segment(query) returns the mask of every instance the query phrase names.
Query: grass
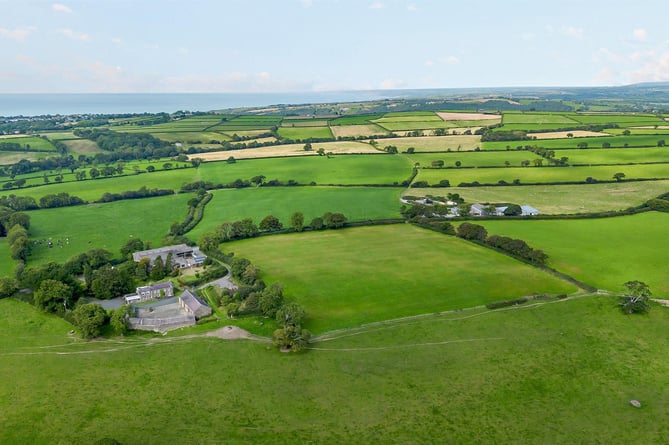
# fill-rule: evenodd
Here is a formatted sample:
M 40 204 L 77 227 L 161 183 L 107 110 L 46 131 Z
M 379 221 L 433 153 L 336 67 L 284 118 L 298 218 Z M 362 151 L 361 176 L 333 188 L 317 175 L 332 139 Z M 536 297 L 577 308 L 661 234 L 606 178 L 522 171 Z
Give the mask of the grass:
M 345 116 L 334 119 L 330 121 L 330 126 L 347 125 L 365 125 L 370 124 L 373 120 L 382 118 L 384 114 L 358 114 L 360 115 Z
M 509 124 L 531 124 L 535 125 L 554 124 L 559 124 L 563 126 L 578 125 L 579 122 L 574 119 L 570 116 L 569 117 L 565 115 L 556 113 L 537 113 L 529 112 L 531 113 L 517 112 L 504 112 L 502 121 L 505 126 Z
M 412 162 L 419 162 L 422 167 L 430 167 L 432 161 L 442 160 L 446 167 L 454 167 L 456 162 L 460 162 L 462 167 L 489 167 L 493 166 L 500 167 L 504 167 L 506 161 L 512 166 L 519 166 L 522 161 L 536 159 L 540 157 L 531 152 L 517 151 L 501 152 L 481 151 L 477 152 L 471 151 L 469 152 L 429 153 L 417 153 L 404 155 Z
M 469 121 L 443 121 L 436 115 L 437 120 L 422 120 L 400 121 L 386 121 L 376 120 L 373 122 L 389 131 L 401 131 L 424 130 L 443 128 L 447 129 L 466 126 L 465 122 L 471 122 Z
M 620 291 L 624 282 L 631 280 L 640 280 L 648 283 L 654 294 L 663 297 L 669 296 L 669 283 L 666 278 L 666 265 L 669 260 L 669 240 L 665 235 L 665 228 L 669 222 L 669 214 L 650 212 L 637 215 L 604 219 L 582 220 L 494 221 L 482 221 L 490 233 L 522 238 L 530 245 L 543 250 L 549 255 L 549 261 L 552 266 L 599 288 Z
M 629 165 L 566 167 L 523 167 L 501 168 L 457 169 L 420 169 L 415 180 L 426 181 L 431 185 L 437 184 L 441 180 L 448 179 L 452 185 L 456 186 L 461 183 L 469 183 L 476 181 L 482 184 L 496 184 L 501 180 L 511 183 L 516 179 L 520 179 L 521 183 L 538 184 L 556 182 L 583 182 L 589 177 L 599 180 L 612 180 L 615 173 L 621 172 L 625 174 L 627 179 L 639 179 L 646 178 L 669 179 L 669 164 L 651 164 L 647 165 Z M 527 160 L 532 159 L 528 152 Z
M 238 160 L 293 156 L 317 156 L 317 150 L 322 147 L 326 153 L 341 154 L 381 154 L 381 152 L 365 142 L 343 141 L 335 142 L 320 142 L 312 144 L 312 151 L 304 151 L 304 143 L 292 144 L 285 144 L 254 148 L 236 150 L 218 151 L 189 155 L 193 158 L 200 158 L 209 161 L 221 161 L 226 160 L 231 156 Z
M 0 276 L 12 276 L 14 271 L 15 263 L 11 257 L 11 253 L 9 245 L 6 238 L 0 238 Z
M 400 207 L 399 196 L 402 189 L 386 187 L 382 188 L 366 187 L 267 187 L 263 188 L 221 190 L 215 191 L 212 201 L 207 205 L 203 220 L 188 236 L 197 240 L 202 233 L 213 229 L 224 221 L 234 221 L 249 217 L 258 224 L 265 216 L 271 214 L 280 219 L 284 226 L 288 226 L 292 213 L 299 211 L 303 213 L 307 225 L 316 217 L 328 212 L 341 212 L 351 221 L 359 221 L 392 218 L 400 218 L 399 211 Z
M 86 139 L 74 139 L 70 140 L 64 140 L 63 143 L 67 146 L 68 152 L 77 154 L 92 155 L 99 153 L 104 153 L 104 151 L 93 141 Z
M 26 136 L 20 137 L 7 137 L 0 139 L 0 144 L 5 143 L 19 143 L 22 149 L 30 150 L 51 151 L 55 151 L 55 147 L 49 140 L 38 137 Z
M 666 139 L 662 136 L 654 135 L 645 135 L 635 136 L 603 136 L 580 138 L 567 138 L 519 141 L 484 142 L 482 148 L 488 150 L 499 150 L 506 149 L 507 146 L 514 150 L 516 147 L 533 146 L 537 146 L 552 149 L 570 148 L 574 149 L 579 148 L 579 144 L 585 143 L 592 148 L 598 148 L 602 147 L 604 143 L 609 143 L 612 148 L 626 148 L 625 143 L 629 147 L 656 147 L 659 139 Z
M 305 140 L 311 138 L 319 138 L 332 139 L 333 137 L 332 133 L 328 127 L 318 127 L 307 126 L 303 127 L 281 127 L 276 131 L 281 138 L 295 140 Z
M 343 125 L 331 126 L 330 129 L 334 137 L 349 137 L 370 136 L 383 135 L 388 134 L 388 131 L 375 124 L 368 124 L 366 125 Z
M 666 357 L 669 312 L 656 307 L 647 318 L 622 316 L 609 298 L 597 297 L 505 311 L 459 313 L 362 331 L 355 335 L 313 345 L 322 349 L 295 356 L 266 350 L 263 344 L 246 341 L 224 341 L 213 338 L 173 338 L 148 341 L 143 337 L 130 337 L 112 342 L 75 343 L 67 335 L 70 325 L 14 300 L 0 300 L 0 338 L 12 340 L 0 349 L 0 414 L 2 443 L 85 444 L 110 436 L 122 443 L 153 443 L 157 438 L 168 443 L 216 443 L 220 442 L 270 444 L 307 443 L 629 443 L 661 443 L 666 436 L 669 364 Z M 629 399 L 638 399 L 644 404 L 640 410 L 629 406 Z
M 469 203 L 483 202 L 500 203 L 506 202 L 531 205 L 539 210 L 543 214 L 570 214 L 620 210 L 639 205 L 648 200 L 666 192 L 669 188 L 669 181 L 648 181 L 644 182 L 624 182 L 582 185 L 566 185 L 507 187 L 462 187 L 415 189 L 406 190 L 406 194 L 414 196 L 424 196 L 430 194 L 436 196 L 444 196 L 448 193 L 458 193 Z
M 649 147 L 647 148 L 633 148 L 627 149 L 623 148 L 609 149 L 592 149 L 584 150 L 580 149 L 570 150 L 561 150 L 556 153 L 558 157 L 567 156 L 570 164 L 617 164 L 651 162 L 669 162 L 669 149 L 662 147 Z
M 167 234 L 172 223 L 183 220 L 186 210 L 186 203 L 193 195 L 184 194 L 157 198 L 119 201 L 111 203 L 29 211 L 31 220 L 30 237 L 31 241 L 44 240 L 52 240 L 54 244 L 50 249 L 44 242 L 34 246 L 28 264 L 41 264 L 52 261 L 61 263 L 74 256 L 94 248 L 103 248 L 118 256 L 120 247 L 131 238 L 140 238 L 144 241 L 150 241 L 153 246 L 159 246 L 161 238 Z M 59 239 L 62 243 L 62 247 L 56 243 Z
M 266 282 L 281 281 L 287 297 L 303 305 L 308 313 L 307 327 L 315 332 L 323 332 L 333 329 L 401 317 L 480 305 L 497 300 L 508 299 L 539 292 L 566 293 L 575 291 L 572 286 L 538 270 L 505 256 L 455 238 L 407 225 L 396 225 L 282 235 L 239 241 L 222 245 L 222 249 L 250 259 L 259 267 Z M 515 278 L 522 275 L 522 281 Z

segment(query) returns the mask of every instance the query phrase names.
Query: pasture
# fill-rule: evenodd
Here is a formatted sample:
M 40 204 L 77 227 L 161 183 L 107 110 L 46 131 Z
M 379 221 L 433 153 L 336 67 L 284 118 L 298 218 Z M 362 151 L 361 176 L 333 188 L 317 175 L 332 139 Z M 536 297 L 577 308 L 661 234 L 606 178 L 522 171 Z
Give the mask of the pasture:
M 618 164 L 641 163 L 669 163 L 669 149 L 664 147 L 649 147 L 645 148 L 629 148 L 593 149 L 572 149 L 560 150 L 556 152 L 556 156 L 560 157 L 565 156 L 569 158 L 569 164 Z
M 621 291 L 623 283 L 630 280 L 639 280 L 647 283 L 655 295 L 661 298 L 669 296 L 669 282 L 666 278 L 669 259 L 669 239 L 665 236 L 666 228 L 669 223 L 669 215 L 665 213 L 649 212 L 642 214 L 612 218 L 585 220 L 481 221 L 490 233 L 520 238 L 527 241 L 529 245 L 542 249 L 549 255 L 549 264 L 553 267 L 599 288 L 614 291 Z
M 455 169 L 420 169 L 415 181 L 426 181 L 431 185 L 437 184 L 440 180 L 448 179 L 452 185 L 456 186 L 461 183 L 470 183 L 475 181 L 481 184 L 497 184 L 500 180 L 511 184 L 515 179 L 519 179 L 521 183 L 540 184 L 574 182 L 585 182 L 588 177 L 598 180 L 613 181 L 613 175 L 620 172 L 625 174 L 625 179 L 669 179 L 669 164 L 648 164 L 646 165 L 621 165 L 566 167 L 530 167 Z M 527 153 L 527 160 L 532 159 L 531 153 Z
M 4 137 L 0 139 L 0 149 L 2 149 L 1 144 L 19 144 L 22 150 L 45 151 L 55 151 L 54 145 L 47 139 L 39 137 L 33 136 L 22 136 L 18 137 Z
M 370 136 L 385 135 L 389 133 L 386 129 L 374 124 L 365 124 L 363 125 L 344 125 L 330 126 L 330 129 L 334 137 L 351 137 Z
M 622 182 L 578 185 L 525 186 L 521 187 L 509 186 L 505 187 L 495 186 L 435 188 L 412 188 L 406 191 L 406 195 L 419 196 L 445 196 L 449 193 L 457 193 L 469 203 L 508 203 L 528 204 L 536 208 L 543 214 L 574 214 L 621 210 L 639 205 L 668 191 L 669 187 L 669 181 Z
M 272 236 L 226 243 L 221 246 L 222 250 L 250 259 L 260 269 L 262 278 L 267 282 L 282 282 L 286 296 L 302 305 L 309 315 L 305 326 L 314 332 L 320 333 L 335 329 L 402 317 L 481 305 L 493 301 L 515 298 L 536 293 L 570 293 L 576 290 L 572 285 L 509 257 L 458 239 L 405 224 L 386 226 L 368 227 Z M 411 265 L 421 264 L 418 270 Z
M 489 151 L 471 151 L 467 152 L 427 153 L 403 154 L 414 163 L 419 162 L 421 167 L 430 167 L 433 161 L 443 161 L 446 167 L 455 167 L 458 161 L 462 167 L 504 167 L 508 164 L 510 166 L 518 166 L 524 160 L 531 160 L 540 158 L 539 156 L 531 152 L 512 151 L 504 152 L 499 151 L 495 152 Z
M 267 350 L 265 344 L 246 341 L 226 341 L 210 337 L 150 339 L 133 336 L 118 340 L 81 343 L 67 336 L 70 324 L 14 300 L 0 300 L 0 339 L 12 339 L 1 344 L 0 414 L 2 443 L 92 443 L 108 436 L 122 443 L 182 442 L 217 443 L 224 437 L 227 442 L 267 444 L 288 443 L 358 443 L 383 444 L 400 442 L 507 443 L 613 443 L 622 442 L 661 443 L 666 436 L 669 363 L 666 358 L 669 311 L 656 307 L 647 318 L 621 315 L 611 298 L 591 297 L 493 312 L 465 311 L 347 332 L 316 344 L 308 354 L 290 356 Z M 640 400 L 644 406 L 638 410 L 629 405 L 630 398 Z
M 218 190 L 213 192 L 214 196 L 211 202 L 206 207 L 203 220 L 187 235 L 196 241 L 203 232 L 210 231 L 223 222 L 230 222 L 249 217 L 257 224 L 267 215 L 274 215 L 283 223 L 284 227 L 288 227 L 291 215 L 298 210 L 304 214 L 305 225 L 309 224 L 312 219 L 327 212 L 339 212 L 344 214 L 349 221 L 361 221 L 402 217 L 399 213 L 400 206 L 399 197 L 402 189 L 385 187 L 260 187 L 262 188 Z
M 663 136 L 653 135 L 632 135 L 630 136 L 607 136 L 576 138 L 566 138 L 538 140 L 503 141 L 483 142 L 482 148 L 488 150 L 516 149 L 517 147 L 534 146 L 542 147 L 550 149 L 557 149 L 568 148 L 577 149 L 582 144 L 587 144 L 586 148 L 602 148 L 604 143 L 608 143 L 613 148 L 656 147 L 659 140 L 664 138 Z
M 315 126 L 297 126 L 295 127 L 280 127 L 277 132 L 281 138 L 293 140 L 306 140 L 311 138 L 320 139 L 332 139 L 333 135 L 328 126 L 319 127 Z
M 120 247 L 131 238 L 141 238 L 144 242 L 149 241 L 154 246 L 161 246 L 160 240 L 169 232 L 171 224 L 176 221 L 182 222 L 186 213 L 187 201 L 193 197 L 189 194 L 177 195 L 147 199 L 127 200 L 109 203 L 29 211 L 31 220 L 30 237 L 31 242 L 42 241 L 32 246 L 32 252 L 27 264 L 41 264 L 53 261 L 61 263 L 76 255 L 94 248 L 100 248 L 108 250 L 118 257 Z M 52 241 L 54 247 L 48 247 L 48 241 Z

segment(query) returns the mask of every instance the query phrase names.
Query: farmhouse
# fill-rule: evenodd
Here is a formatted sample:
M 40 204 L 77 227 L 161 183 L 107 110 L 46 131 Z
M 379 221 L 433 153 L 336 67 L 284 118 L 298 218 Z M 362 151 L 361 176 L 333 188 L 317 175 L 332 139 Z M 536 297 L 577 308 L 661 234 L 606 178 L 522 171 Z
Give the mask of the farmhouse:
M 130 329 L 142 330 L 160 332 L 166 332 L 172 330 L 195 325 L 198 318 L 211 315 L 213 309 L 200 300 L 190 291 L 186 290 L 178 297 L 174 297 L 144 306 L 139 306 L 133 307 L 134 316 L 127 317 L 128 325 Z
M 161 257 L 164 263 L 171 252 L 173 265 L 180 268 L 187 268 L 201 265 L 207 259 L 206 255 L 201 252 L 197 246 L 193 247 L 190 247 L 185 244 L 180 244 L 153 249 L 141 251 L 133 253 L 133 261 L 138 262 L 145 258 L 148 258 L 152 265 L 158 257 Z
M 140 303 L 141 302 L 148 301 L 160 298 L 173 297 L 173 283 L 169 281 L 164 283 L 158 283 L 150 285 L 138 287 L 136 289 L 136 293 L 124 296 L 126 304 Z

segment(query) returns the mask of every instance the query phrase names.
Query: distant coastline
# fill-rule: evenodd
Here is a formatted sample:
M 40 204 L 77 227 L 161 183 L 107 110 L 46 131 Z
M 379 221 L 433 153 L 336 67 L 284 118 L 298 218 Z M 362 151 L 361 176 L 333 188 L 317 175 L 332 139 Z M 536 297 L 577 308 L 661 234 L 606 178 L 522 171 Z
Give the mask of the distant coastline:
M 196 111 L 208 111 L 232 108 L 257 107 L 279 104 L 301 104 L 367 101 L 406 96 L 407 90 L 376 90 L 370 91 L 307 92 L 303 93 L 131 93 L 107 94 L 0 94 L 0 116 L 22 116 L 92 114 L 158 113 L 163 112 L 172 113 L 179 110 Z

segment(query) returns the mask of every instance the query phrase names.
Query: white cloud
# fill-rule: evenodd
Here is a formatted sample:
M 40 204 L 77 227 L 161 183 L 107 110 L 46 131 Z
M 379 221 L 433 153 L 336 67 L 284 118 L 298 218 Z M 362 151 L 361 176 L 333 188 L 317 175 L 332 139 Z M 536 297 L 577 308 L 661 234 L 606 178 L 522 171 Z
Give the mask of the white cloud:
M 68 13 L 68 14 L 73 12 L 73 10 L 63 4 L 55 3 L 51 5 L 51 9 L 56 12 Z
M 425 65 L 430 67 L 434 65 L 434 61 L 430 59 L 429 59 L 425 61 Z
M 381 2 L 377 1 L 370 4 L 369 9 L 375 10 L 379 10 L 384 8 L 386 6 Z
M 566 36 L 577 39 L 582 39 L 584 34 L 584 32 L 582 28 L 572 27 L 574 26 L 570 26 L 566 27 L 562 27 L 560 30 L 560 33 Z
M 407 10 L 410 12 L 414 12 L 418 10 L 417 6 L 413 3 L 409 3 L 407 6 Z
M 525 32 L 520 35 L 520 38 L 525 41 L 533 41 L 535 38 L 535 34 L 530 32 Z
M 313 4 L 313 0 L 300 0 L 301 3 L 304 8 L 310 8 Z
M 70 29 L 62 29 L 58 32 L 66 37 L 67 37 L 74 40 L 85 41 L 90 41 L 90 37 L 88 34 L 75 31 L 74 31 Z
M 9 39 L 17 41 L 24 41 L 30 34 L 37 29 L 34 27 L 27 27 L 23 28 L 19 28 L 11 30 L 4 28 L 0 28 L 0 37 Z
M 629 82 L 633 83 L 646 82 L 650 82 L 669 81 L 669 52 L 666 52 L 658 57 L 648 57 L 646 63 L 630 73 L 628 77 Z
M 647 40 L 648 36 L 647 30 L 642 28 L 638 28 L 638 29 L 633 30 L 632 35 L 633 40 L 637 41 L 638 42 L 644 42 Z
M 111 42 L 115 44 L 120 44 L 122 43 L 122 39 L 117 37 L 111 39 Z
M 460 63 L 460 59 L 458 57 L 451 55 L 446 58 L 446 63 L 451 64 L 456 64 Z

